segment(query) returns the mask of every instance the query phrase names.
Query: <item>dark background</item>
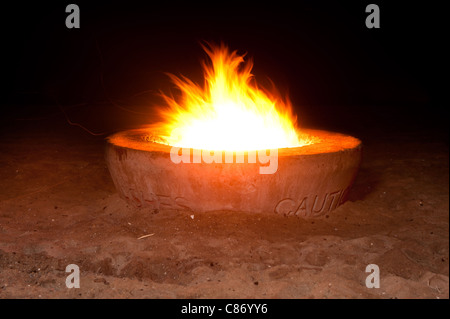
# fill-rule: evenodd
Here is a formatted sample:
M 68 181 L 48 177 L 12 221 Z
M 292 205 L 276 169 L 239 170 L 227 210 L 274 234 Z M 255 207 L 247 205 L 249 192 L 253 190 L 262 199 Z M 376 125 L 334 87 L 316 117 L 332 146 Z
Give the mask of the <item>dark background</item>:
M 155 121 L 151 108 L 160 103 L 155 93 L 161 90 L 168 93 L 173 87 L 165 73 L 181 74 L 203 84 L 200 61 L 206 58 L 200 45 L 202 41 L 227 44 L 230 48 L 253 58 L 255 79 L 264 85 L 269 77 L 283 93 L 288 93 L 295 107 L 301 125 L 346 132 L 362 136 L 379 132 L 405 132 L 436 131 L 439 138 L 447 139 L 448 118 L 442 101 L 445 76 L 443 69 L 445 36 L 440 15 L 443 9 L 428 2 L 422 3 L 374 0 L 339 3 L 318 1 L 185 2 L 119 1 L 85 1 L 23 2 L 1 6 L 2 76 L 2 126 L 7 127 L 49 119 L 68 122 L 62 113 L 63 109 L 72 121 L 80 123 L 94 132 L 110 132 Z M 371 3 L 379 4 L 381 14 L 381 29 L 367 29 L 365 7 Z M 81 29 L 67 29 L 65 8 L 71 2 L 80 6 Z

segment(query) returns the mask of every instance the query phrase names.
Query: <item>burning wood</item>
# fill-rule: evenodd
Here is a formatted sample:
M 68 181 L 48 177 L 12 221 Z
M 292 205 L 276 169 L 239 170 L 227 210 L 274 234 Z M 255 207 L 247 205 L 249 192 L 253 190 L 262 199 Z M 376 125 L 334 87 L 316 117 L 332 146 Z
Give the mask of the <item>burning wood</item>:
M 283 99 L 275 89 L 271 91 L 262 88 L 257 85 L 251 72 L 253 66 L 251 61 L 244 62 L 244 56 L 238 55 L 236 51 L 231 52 L 223 45 L 219 47 L 203 47 L 210 59 L 210 63 L 203 62 L 205 82 L 203 87 L 184 77 L 170 76 L 173 82 L 181 92 L 179 99 L 163 94 L 162 96 L 167 105 L 159 109 L 163 121 L 151 126 L 152 131 L 159 131 L 163 142 L 168 145 L 195 149 L 212 150 L 244 151 L 304 146 L 314 142 L 314 138 L 304 134 L 300 134 L 297 125 L 297 119 L 293 112 L 289 99 Z

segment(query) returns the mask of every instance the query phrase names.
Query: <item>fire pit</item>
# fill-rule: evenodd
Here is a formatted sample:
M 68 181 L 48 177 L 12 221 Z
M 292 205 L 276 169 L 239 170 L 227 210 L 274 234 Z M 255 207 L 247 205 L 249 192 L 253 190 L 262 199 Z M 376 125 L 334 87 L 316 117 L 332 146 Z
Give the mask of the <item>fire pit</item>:
M 291 215 L 306 217 L 313 217 L 323 215 L 334 209 L 345 201 L 350 187 L 356 175 L 361 159 L 361 143 L 358 139 L 348 136 L 319 130 L 304 130 L 304 132 L 318 138 L 320 142 L 296 148 L 278 149 L 277 170 L 274 174 L 260 174 L 261 163 L 248 163 L 247 154 L 244 158 L 244 163 L 227 163 L 223 161 L 219 163 L 192 163 L 196 150 L 190 150 L 190 162 L 174 163 L 170 156 L 171 146 L 151 142 L 151 135 L 147 129 L 137 129 L 117 133 L 109 137 L 106 152 L 106 159 L 114 183 L 120 195 L 133 205 L 147 207 L 157 210 L 162 209 L 186 209 L 200 212 L 224 210 Z
M 222 47 L 203 46 L 212 63 L 203 63 L 205 79 L 203 87 L 184 77 L 169 76 L 182 94 L 178 96 L 161 94 L 165 104 L 159 111 L 162 120 L 144 129 L 131 130 L 115 134 L 108 139 L 106 158 L 113 180 L 121 196 L 137 206 L 147 206 L 153 209 L 185 209 L 201 212 L 221 210 L 245 211 L 257 213 L 271 213 L 309 217 L 322 215 L 334 209 L 346 200 L 348 191 L 354 179 L 361 160 L 361 141 L 352 137 L 324 131 L 299 129 L 290 102 L 275 90 L 270 91 L 257 85 L 251 72 L 252 62 L 243 64 L 245 57 Z

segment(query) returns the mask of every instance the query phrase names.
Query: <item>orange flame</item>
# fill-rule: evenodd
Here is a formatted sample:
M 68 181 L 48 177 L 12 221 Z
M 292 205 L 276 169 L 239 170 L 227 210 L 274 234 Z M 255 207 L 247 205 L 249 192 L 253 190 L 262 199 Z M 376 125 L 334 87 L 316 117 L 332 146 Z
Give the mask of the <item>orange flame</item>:
M 279 95 L 260 88 L 254 83 L 251 71 L 253 65 L 251 61 L 244 62 L 244 57 L 235 52 L 230 52 L 225 45 L 218 47 L 203 48 L 211 60 L 210 64 L 203 62 L 205 84 L 203 88 L 184 76 L 179 77 L 168 74 L 181 93 L 180 99 L 160 94 L 168 106 L 158 111 L 165 120 L 152 128 L 160 132 L 165 144 L 181 147 L 210 150 L 238 151 L 271 149 L 289 147 L 297 147 L 313 143 L 310 137 L 299 134 L 290 102 L 279 97 Z

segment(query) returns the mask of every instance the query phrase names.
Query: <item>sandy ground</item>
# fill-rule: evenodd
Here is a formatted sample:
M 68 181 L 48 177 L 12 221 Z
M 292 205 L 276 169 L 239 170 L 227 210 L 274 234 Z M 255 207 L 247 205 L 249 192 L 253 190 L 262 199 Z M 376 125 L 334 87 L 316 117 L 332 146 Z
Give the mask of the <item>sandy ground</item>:
M 449 298 L 449 161 L 448 141 L 421 134 L 372 135 L 364 140 L 364 157 L 362 166 L 348 201 L 330 214 L 319 219 L 307 220 L 291 217 L 230 212 L 194 213 L 183 211 L 161 211 L 155 214 L 147 210 L 129 207 L 117 194 L 104 162 L 104 138 L 90 136 L 83 131 L 62 121 L 54 123 L 39 120 L 15 122 L 1 135 L 0 143 L 0 298 L 434 298 Z M 69 263 L 79 265 L 81 273 L 81 288 L 67 289 L 65 282 Z M 369 289 L 365 285 L 367 264 L 376 264 L 380 267 L 381 287 Z

